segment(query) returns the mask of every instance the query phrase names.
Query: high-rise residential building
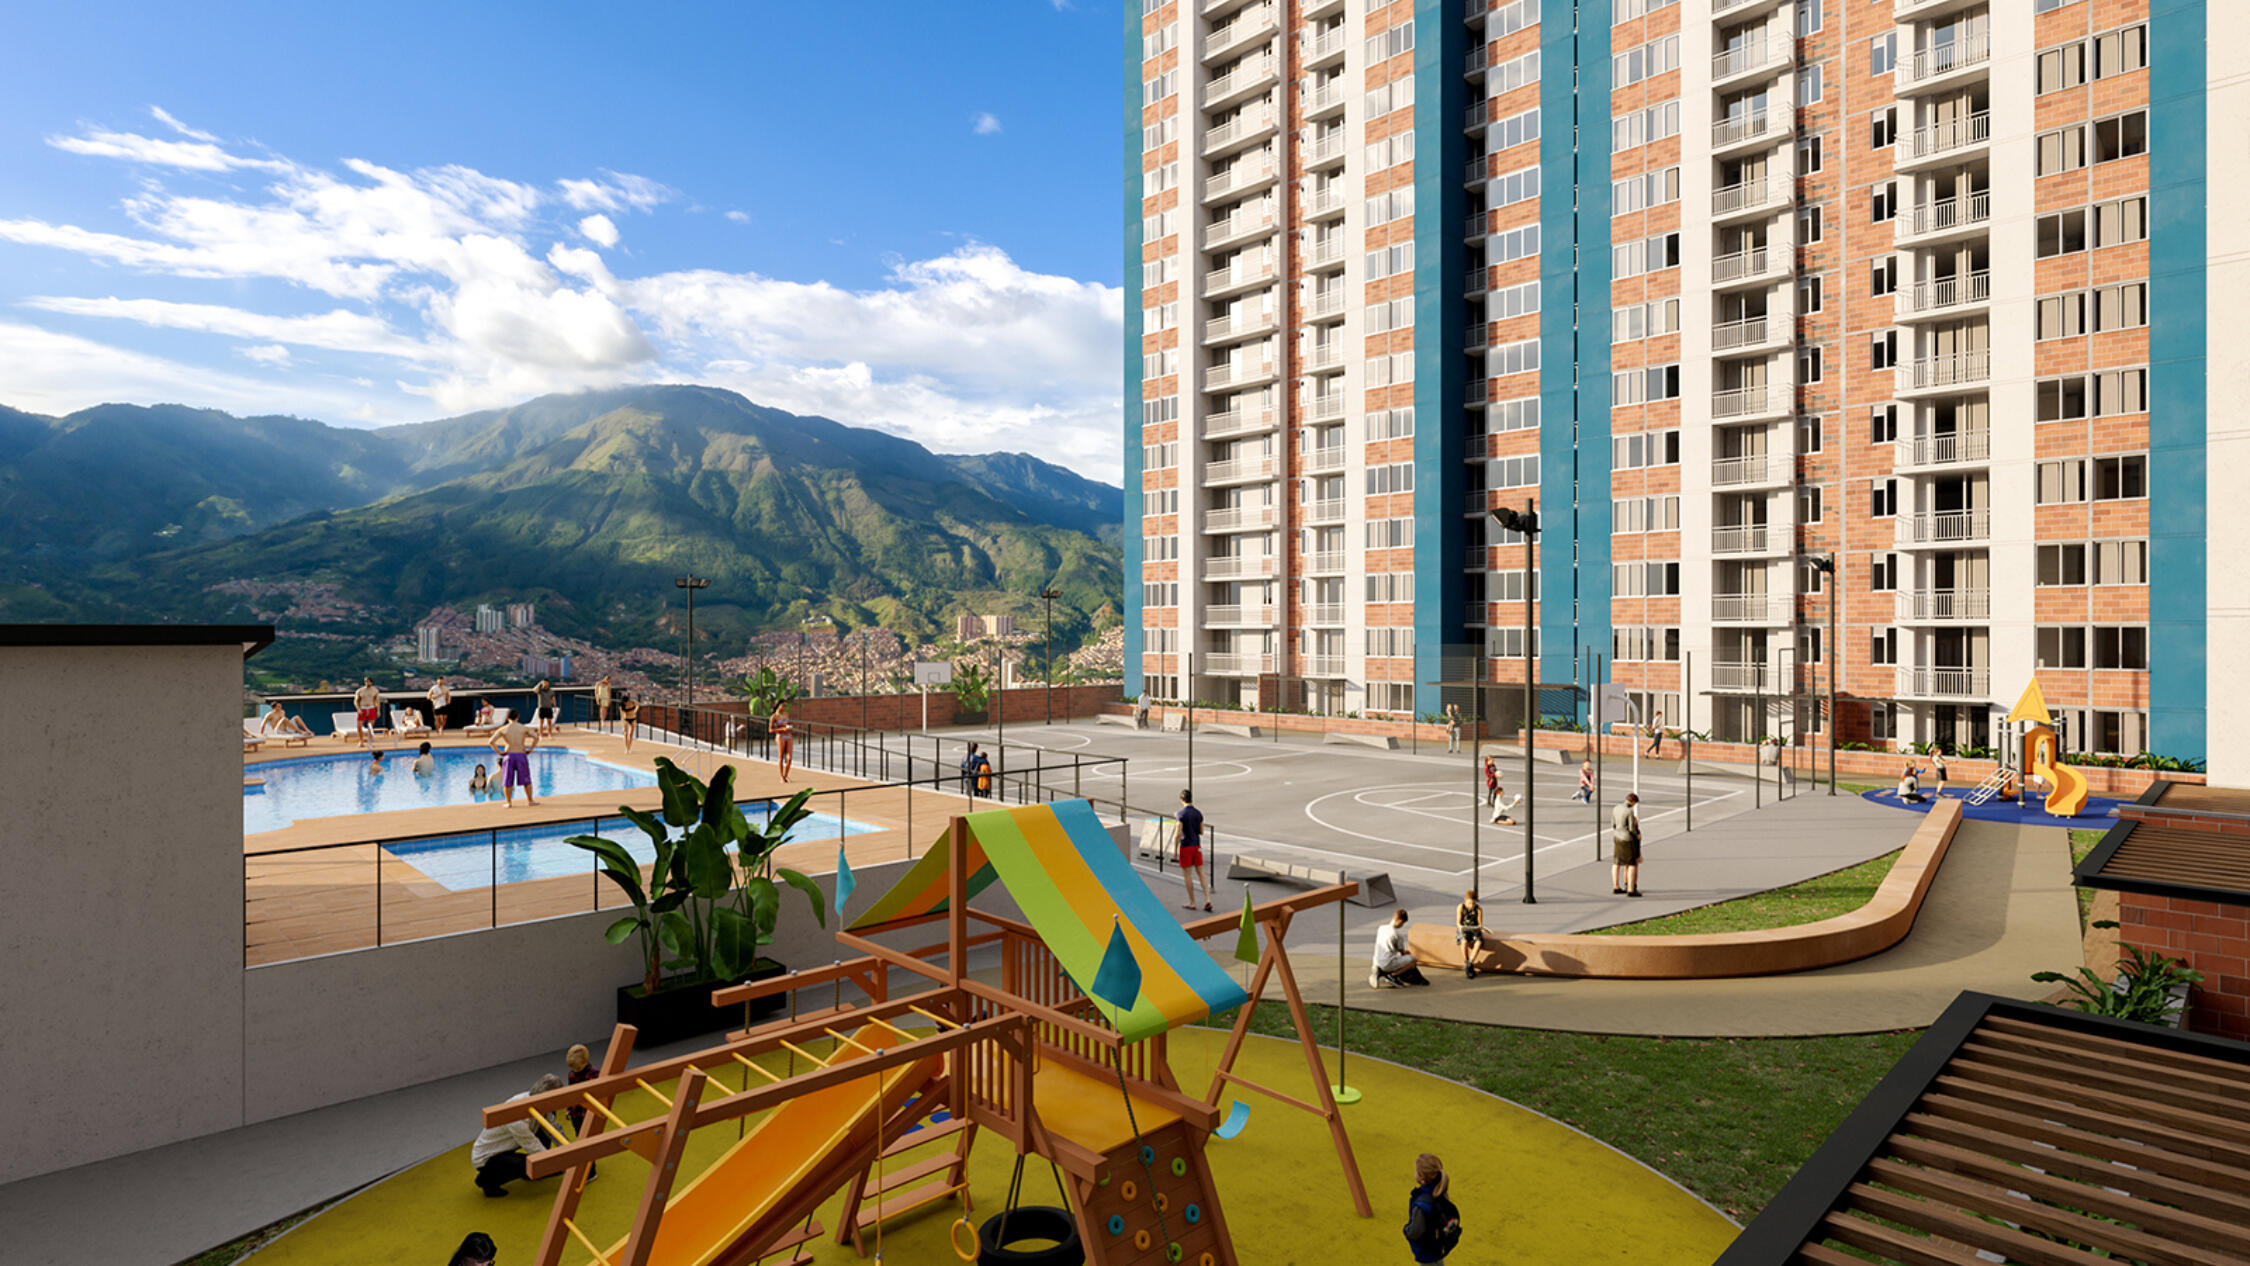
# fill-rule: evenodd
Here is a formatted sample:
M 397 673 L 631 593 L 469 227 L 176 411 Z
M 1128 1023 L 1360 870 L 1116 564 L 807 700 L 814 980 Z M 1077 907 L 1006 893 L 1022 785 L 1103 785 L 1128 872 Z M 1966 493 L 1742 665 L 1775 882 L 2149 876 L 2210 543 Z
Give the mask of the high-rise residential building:
M 1982 745 L 2035 677 L 2075 749 L 2205 757 L 2206 715 L 2227 703 L 2222 669 L 2250 670 L 2250 583 L 2242 485 L 2250 470 L 2250 432 L 2208 370 L 2250 360 L 2250 321 L 2207 299 L 2226 276 L 2250 283 L 2249 216 L 2225 207 L 2250 161 L 2250 5 L 2151 0 L 1142 0 L 1126 29 L 1126 477 L 1127 691 L 1358 712 L 1436 712 L 1469 647 L 1487 680 L 1522 682 L 1527 648 L 1542 684 L 1585 682 L 1593 657 L 1649 711 L 1718 735 Z M 1537 508 L 1534 554 L 1488 519 L 1493 507 Z
M 506 627 L 505 614 L 499 609 L 487 604 L 480 604 L 474 614 L 474 631 L 479 633 L 500 632 Z

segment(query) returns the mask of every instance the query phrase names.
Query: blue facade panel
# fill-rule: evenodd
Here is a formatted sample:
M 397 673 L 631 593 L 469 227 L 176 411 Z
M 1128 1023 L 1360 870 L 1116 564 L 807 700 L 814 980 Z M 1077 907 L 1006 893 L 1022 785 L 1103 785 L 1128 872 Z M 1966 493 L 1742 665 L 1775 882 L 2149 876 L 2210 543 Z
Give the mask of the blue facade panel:
M 2150 280 L 2149 463 L 2150 506 L 2149 749 L 2168 756 L 2200 760 L 2207 757 L 2207 540 L 2206 452 L 2207 368 L 2206 7 L 2205 0 L 2156 0 L 2150 7 Z
M 1469 37 L 1457 2 L 1418 0 L 1415 9 L 1414 89 L 1415 111 L 1415 436 L 1414 440 L 1415 710 L 1432 715 L 1443 709 L 1438 687 L 1444 646 L 1463 642 L 1465 513 L 1464 310 L 1461 287 L 1468 256 L 1461 229 L 1467 203 L 1462 181 L 1468 146 L 1461 122 L 1468 100 L 1464 69 Z

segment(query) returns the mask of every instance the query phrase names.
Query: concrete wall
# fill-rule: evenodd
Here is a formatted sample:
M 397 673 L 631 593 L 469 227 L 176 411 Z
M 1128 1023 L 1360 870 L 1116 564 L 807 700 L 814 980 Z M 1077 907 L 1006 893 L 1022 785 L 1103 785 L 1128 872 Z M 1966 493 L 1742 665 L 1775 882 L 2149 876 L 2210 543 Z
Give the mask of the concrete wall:
M 0 866 L 0 964 L 0 1063 L 13 1090 L 9 1119 L 15 1143 L 0 1152 L 0 1183 L 239 1125 L 244 1106 L 240 765 L 236 746 L 243 651 L 239 644 L 177 647 L 0 647 L 0 697 L 9 701 L 6 741 L 0 741 Z

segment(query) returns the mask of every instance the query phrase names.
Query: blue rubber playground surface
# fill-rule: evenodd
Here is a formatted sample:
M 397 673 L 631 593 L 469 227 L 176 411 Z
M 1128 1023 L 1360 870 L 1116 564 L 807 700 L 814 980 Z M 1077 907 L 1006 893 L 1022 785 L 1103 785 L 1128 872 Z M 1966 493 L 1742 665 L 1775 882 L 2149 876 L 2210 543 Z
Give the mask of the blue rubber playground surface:
M 1969 820 L 2001 822 L 2017 825 L 2060 825 L 2086 827 L 2098 826 L 2114 818 L 2117 805 L 2130 802 L 2109 798 L 2089 796 L 2081 813 L 2070 818 L 2049 815 L 2044 808 L 2044 796 L 2033 795 L 2026 804 L 1996 799 L 1981 805 L 1963 805 L 1964 815 Z M 1922 804 L 1898 800 L 1894 788 L 1884 788 L 1860 793 L 1862 799 L 1885 807 L 1926 814 L 1934 804 L 1935 795 L 1927 790 Z M 1964 801 L 1969 792 L 1968 788 L 1948 788 L 1944 798 Z

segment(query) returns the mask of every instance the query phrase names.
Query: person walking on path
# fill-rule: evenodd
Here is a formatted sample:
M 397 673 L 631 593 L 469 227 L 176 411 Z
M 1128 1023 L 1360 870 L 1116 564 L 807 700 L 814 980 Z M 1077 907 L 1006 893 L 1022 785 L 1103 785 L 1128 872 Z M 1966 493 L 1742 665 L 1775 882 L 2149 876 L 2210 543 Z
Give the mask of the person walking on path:
M 1456 940 L 1462 951 L 1466 979 L 1474 980 L 1477 974 L 1475 960 L 1484 943 L 1484 930 L 1482 924 L 1482 907 L 1474 888 L 1465 891 L 1464 899 L 1456 911 L 1457 929 Z
M 628 694 L 620 696 L 619 710 L 626 753 L 631 753 L 636 735 L 639 704 Z
M 539 744 L 537 735 L 526 731 L 522 721 L 512 718 L 495 735 L 490 745 L 499 755 L 506 806 L 513 808 L 514 788 L 519 784 L 524 788 L 527 806 L 535 806 L 529 754 Z
M 1429 981 L 1419 971 L 1409 947 L 1406 929 L 1409 913 L 1401 907 L 1377 932 L 1369 982 L 1371 988 L 1428 985 Z
M 976 795 L 975 776 L 979 755 L 977 745 L 970 741 L 958 766 L 961 777 L 961 792 L 963 796 L 972 798 Z
M 473 1143 L 470 1157 L 476 1185 L 486 1197 L 505 1197 L 507 1183 L 525 1179 L 528 1155 L 545 1150 L 528 1118 L 523 1118 L 482 1130 Z M 509 1097 L 511 1102 L 561 1088 L 562 1079 L 550 1073 L 541 1076 L 529 1090 Z
M 1638 795 L 1630 792 L 1612 812 L 1613 872 L 1613 893 L 1637 898 L 1642 895 L 1638 885 L 1638 878 L 1642 847 L 1642 829 L 1637 810 Z
M 1204 857 L 1202 848 L 1204 815 L 1192 802 L 1191 792 L 1183 789 L 1180 794 L 1181 807 L 1177 814 L 1179 835 L 1178 860 L 1185 884 L 1186 908 L 1193 910 L 1196 906 L 1196 892 L 1200 882 L 1203 890 L 1202 908 L 1206 913 L 1213 910 L 1208 878 L 1204 873 Z
M 1151 708 L 1151 695 L 1144 689 L 1138 697 L 1135 707 L 1135 729 L 1146 729 Z
M 1461 722 L 1458 705 L 1448 704 L 1445 709 L 1448 749 L 1448 753 L 1458 753 L 1460 749 L 1461 731 Z
M 1441 1263 L 1449 1257 L 1462 1236 L 1458 1210 L 1449 1197 L 1449 1179 L 1439 1158 L 1432 1153 L 1422 1153 L 1415 1160 L 1415 1186 L 1409 1197 L 1408 1216 L 1403 1231 L 1416 1263 Z
M 612 683 L 609 675 L 605 674 L 596 683 L 594 692 L 596 721 L 605 727 L 611 719 Z
M 372 742 L 371 732 L 379 720 L 381 696 L 371 677 L 367 677 L 354 695 L 357 724 L 356 739 L 363 744 Z
M 1663 725 L 1663 714 L 1659 711 L 1654 713 L 1646 729 L 1648 745 L 1644 754 L 1653 757 L 1658 755 L 1664 734 Z
M 436 732 L 441 735 L 445 732 L 448 722 L 448 711 L 451 701 L 451 693 L 444 677 L 440 675 L 433 683 L 426 693 L 426 698 L 430 706 L 432 715 L 432 723 Z
M 1485 789 L 1485 802 L 1488 806 L 1497 804 L 1500 786 L 1495 759 L 1488 754 L 1483 761 L 1483 774 Z
M 1578 776 L 1578 786 L 1571 799 L 1576 802 L 1591 804 L 1595 788 L 1594 769 L 1591 759 L 1582 760 Z
M 778 703 L 769 717 L 768 726 L 769 732 L 776 744 L 777 761 L 782 782 L 788 784 L 793 767 L 793 724 L 790 717 L 788 701 L 784 700 Z
M 534 693 L 538 733 L 542 737 L 551 737 L 555 731 L 555 709 L 553 689 L 549 680 L 541 679 L 534 688 Z

